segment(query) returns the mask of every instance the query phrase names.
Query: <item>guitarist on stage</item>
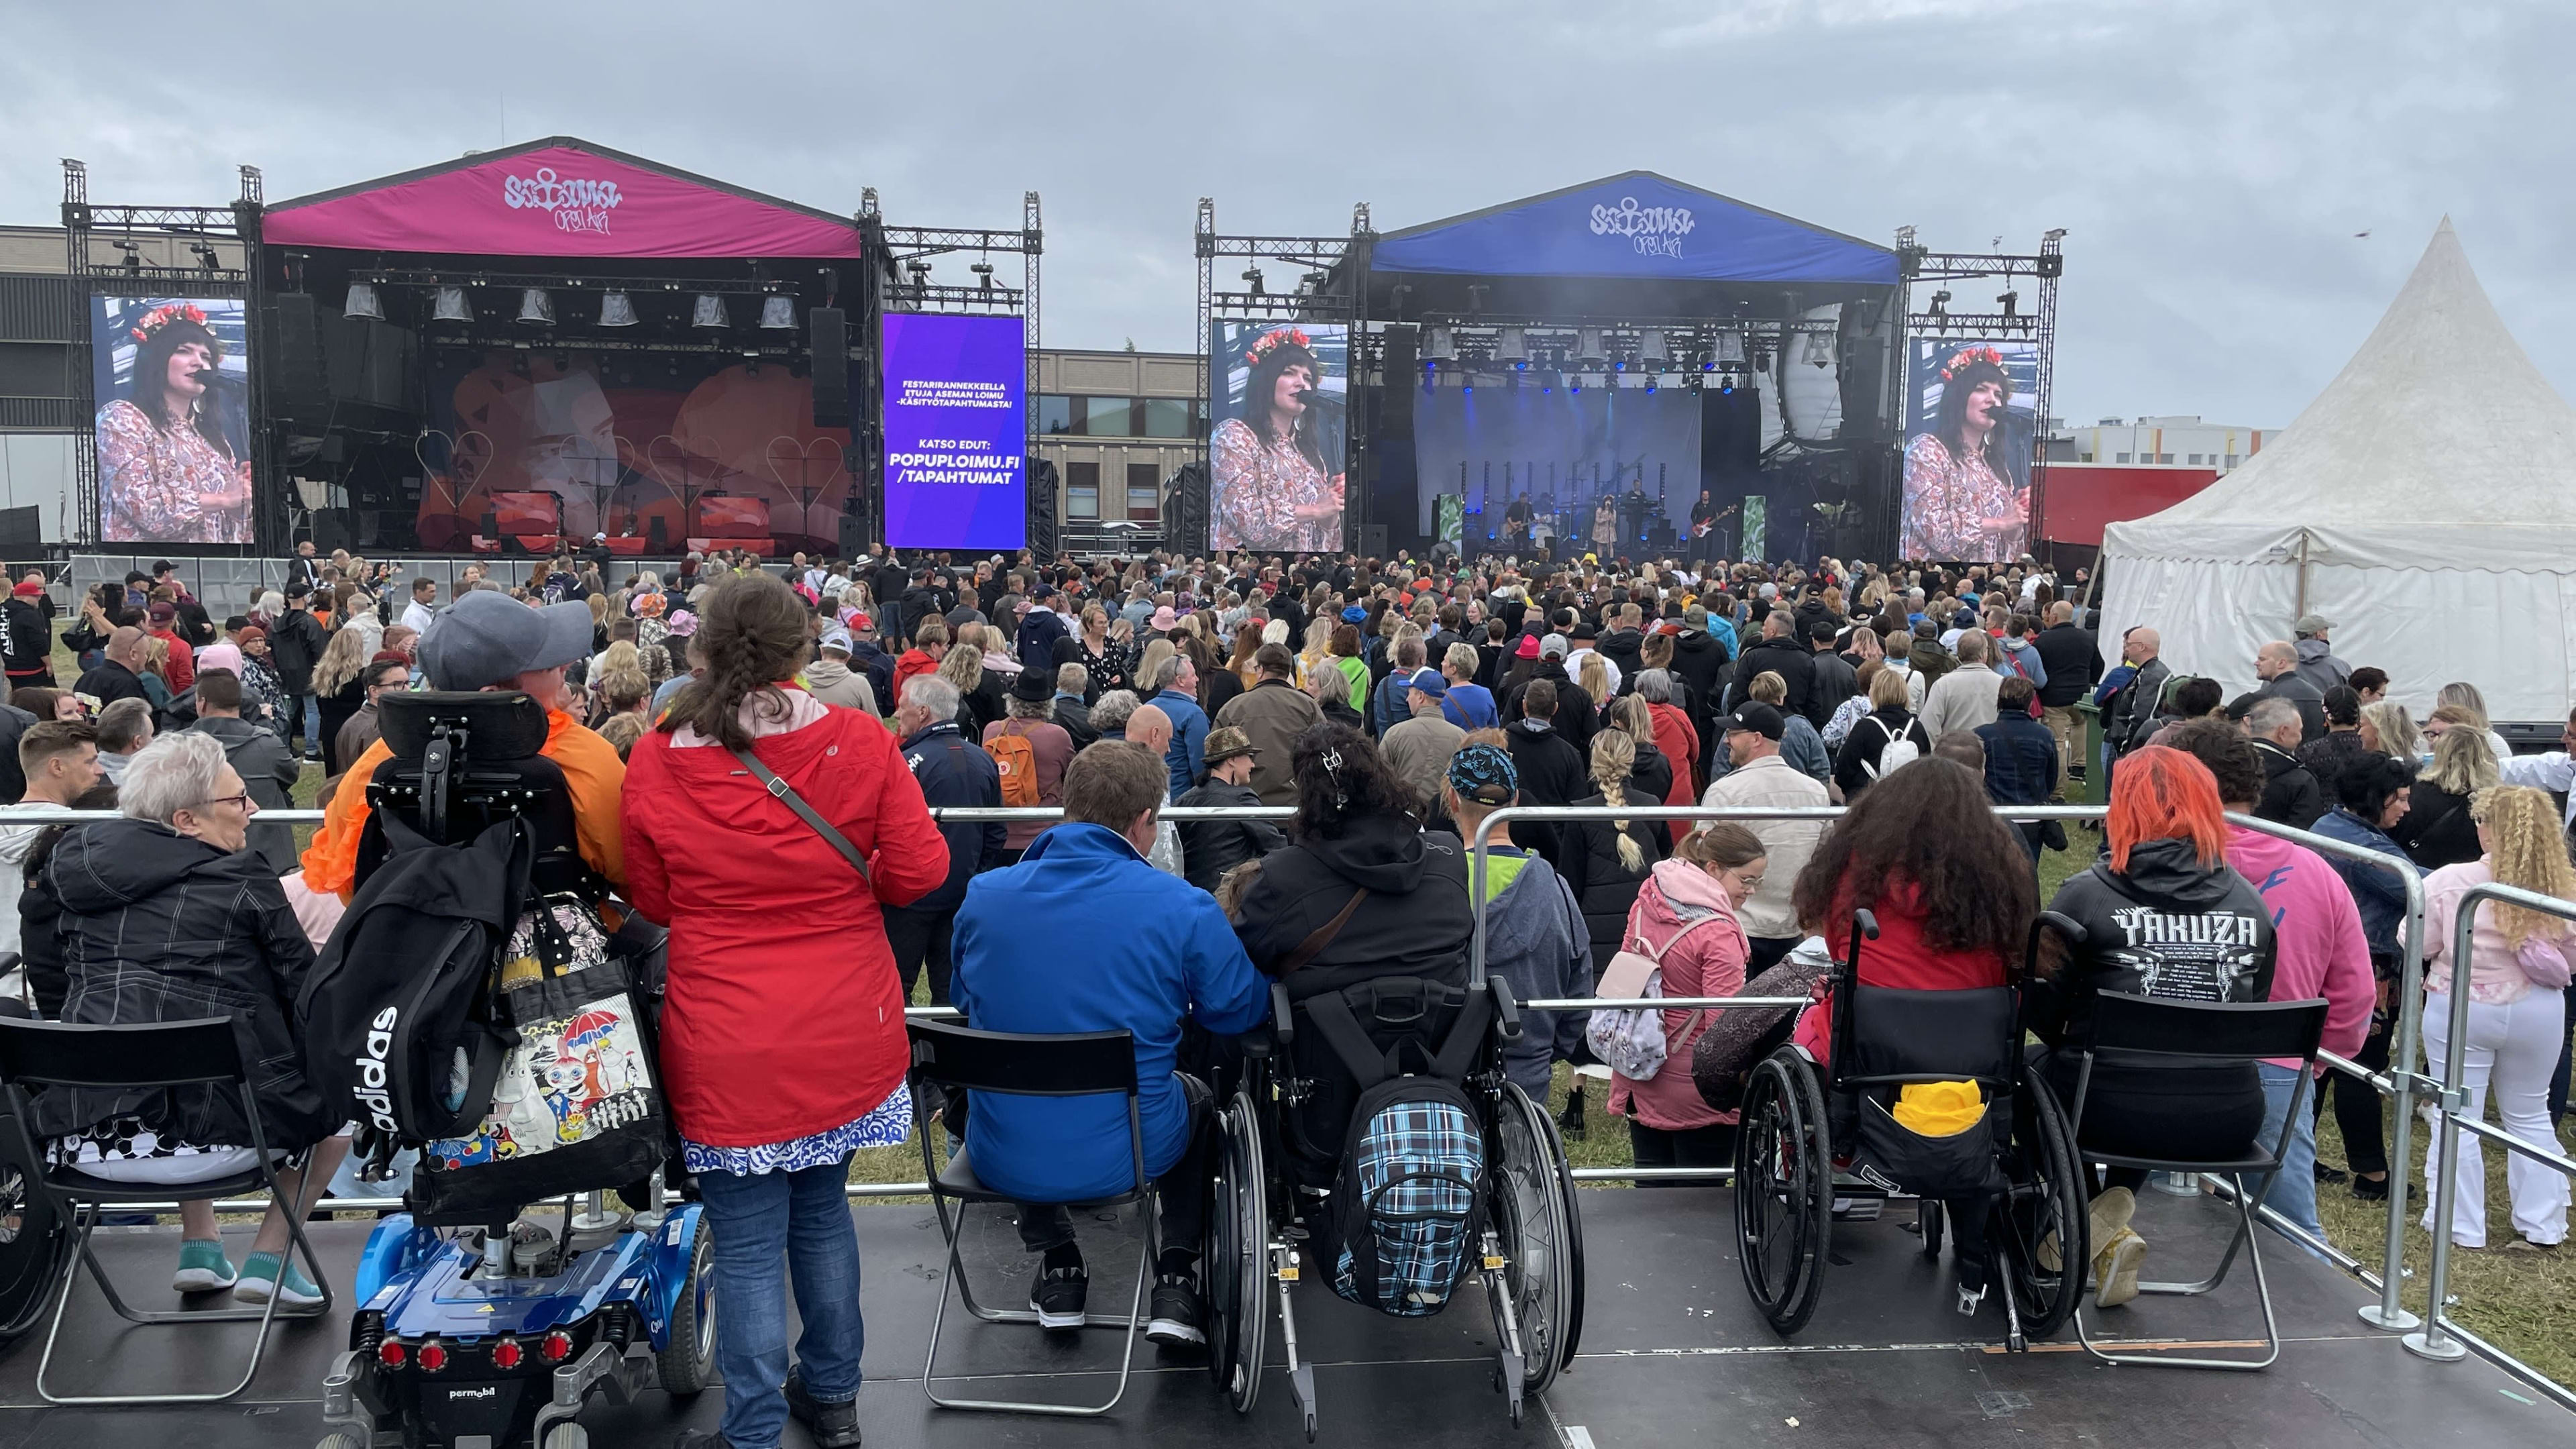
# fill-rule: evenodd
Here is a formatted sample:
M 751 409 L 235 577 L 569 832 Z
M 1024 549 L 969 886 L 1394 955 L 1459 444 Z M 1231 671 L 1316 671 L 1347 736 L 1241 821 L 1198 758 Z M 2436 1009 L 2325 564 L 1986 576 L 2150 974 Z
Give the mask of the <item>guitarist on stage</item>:
M 1716 507 L 1708 490 L 1702 489 L 1692 508 L 1690 517 L 1691 557 L 1704 571 L 1708 559 L 1723 556 L 1719 540 L 1715 537 L 1717 525 L 1736 512 L 1736 506 L 1730 505 L 1722 509 Z
M 1532 513 L 1531 505 L 1526 497 L 1514 497 L 1506 508 L 1503 520 L 1503 542 L 1507 553 L 1526 554 L 1531 548 L 1530 532 Z

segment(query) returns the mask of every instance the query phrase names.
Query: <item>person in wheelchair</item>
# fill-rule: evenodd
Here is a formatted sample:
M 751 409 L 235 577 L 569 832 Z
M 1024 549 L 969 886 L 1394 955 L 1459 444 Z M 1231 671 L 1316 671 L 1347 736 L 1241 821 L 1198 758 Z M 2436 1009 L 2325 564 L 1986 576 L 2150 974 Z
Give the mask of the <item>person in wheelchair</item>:
M 955 923 L 953 1001 L 974 1028 L 1017 1034 L 1128 1030 L 1135 1042 L 1146 1170 L 1154 1182 L 1162 1229 L 1147 1335 L 1155 1342 L 1180 1346 L 1205 1343 L 1197 1267 L 1209 1182 L 1206 1158 L 1213 1095 L 1201 1079 L 1179 1069 L 1185 1022 L 1215 1037 L 1249 1032 L 1266 1018 L 1269 991 L 1210 895 L 1147 863 L 1170 776 L 1160 753 L 1120 741 L 1103 741 L 1080 752 L 1064 774 L 1064 821 L 1034 839 L 1018 865 L 973 880 Z M 1044 1256 L 1031 1290 L 1031 1306 L 1046 1329 L 1078 1329 L 1084 1321 L 1088 1277 L 1066 1205 L 1115 1196 L 1126 1189 L 1133 1169 L 1122 1100 L 1106 1097 L 1052 1098 L 986 1095 L 969 1103 L 964 1151 L 982 1183 L 1017 1197 L 1023 1246 Z
M 1442 802 L 1467 843 L 1486 838 L 1488 857 L 1481 904 L 1487 919 L 1487 972 L 1504 979 L 1519 1000 L 1589 997 L 1592 993 L 1594 969 L 1589 932 L 1572 890 L 1540 854 L 1511 846 L 1507 826 L 1488 832 L 1486 819 L 1518 798 L 1517 772 L 1511 754 L 1498 746 L 1471 743 L 1452 757 Z M 1577 1060 L 1588 1016 L 1581 1012 L 1525 1012 L 1522 1036 L 1503 1050 L 1503 1070 L 1535 1103 L 1546 1104 L 1555 1062 Z
M 2071 946 L 2055 931 L 2043 931 L 2036 971 L 2051 989 L 2035 994 L 2029 1025 L 2042 1040 L 2031 1058 L 2066 1103 L 2075 1101 L 2081 1053 L 2094 998 L 2102 990 L 2203 1002 L 2260 1002 L 2268 999 L 2276 960 L 2273 922 L 2258 891 L 2226 863 L 2227 826 L 2215 779 L 2200 761 L 2170 746 L 2145 746 L 2122 760 L 2113 778 L 2105 859 L 2063 884 L 2050 907 L 2085 928 L 2085 941 Z M 2123 1060 L 2109 1054 L 2096 1058 L 2077 1135 L 2090 1148 L 2125 1155 L 2213 1160 L 2244 1156 L 2264 1125 L 2265 1099 L 2253 1062 L 2160 1057 Z M 2146 1170 L 2110 1168 L 2089 1212 L 2096 1306 L 2110 1308 L 2134 1298 L 2146 1244 L 2129 1224 Z
M 1791 903 L 1804 930 L 1823 935 L 1837 960 L 1849 958 L 1853 912 L 1870 909 L 1881 933 L 1858 954 L 1860 985 L 1918 991 L 1979 990 L 2007 985 L 2037 909 L 2036 886 L 2024 849 L 2011 829 L 1991 813 L 1982 775 L 1937 755 L 1888 773 L 1825 835 L 1796 880 Z M 1990 1287 L 1993 1257 L 1986 1228 L 1987 1202 L 1944 1202 L 1955 1245 L 1959 1311 L 1973 1315 Z M 1830 1073 L 1830 996 L 1802 1011 L 1791 1040 Z M 1891 1028 L 1882 1023 L 1862 1028 L 1872 1033 Z

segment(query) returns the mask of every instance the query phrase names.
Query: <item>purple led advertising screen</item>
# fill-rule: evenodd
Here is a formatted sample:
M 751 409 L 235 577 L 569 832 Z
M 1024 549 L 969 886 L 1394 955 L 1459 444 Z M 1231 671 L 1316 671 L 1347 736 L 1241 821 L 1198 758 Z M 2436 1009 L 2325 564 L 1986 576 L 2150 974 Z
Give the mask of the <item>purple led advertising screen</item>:
M 890 547 L 912 549 L 1016 550 L 1027 545 L 1025 352 L 1021 318 L 888 313 L 882 323 L 885 541 Z

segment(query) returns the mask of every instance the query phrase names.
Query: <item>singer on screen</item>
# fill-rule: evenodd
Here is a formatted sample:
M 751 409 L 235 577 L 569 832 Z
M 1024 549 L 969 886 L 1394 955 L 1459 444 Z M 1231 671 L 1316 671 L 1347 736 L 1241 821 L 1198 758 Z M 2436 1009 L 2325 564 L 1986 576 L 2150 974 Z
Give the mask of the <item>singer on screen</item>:
M 1271 551 L 1338 552 L 1342 551 L 1345 475 L 1325 459 L 1316 410 L 1309 403 L 1323 372 L 1302 328 L 1282 327 L 1263 334 L 1243 356 L 1250 369 L 1242 417 L 1225 420 L 1213 432 L 1212 547 Z
M 250 462 L 236 458 L 213 409 L 209 385 L 220 366 L 224 351 L 198 306 L 180 301 L 154 308 L 129 332 L 137 344 L 129 397 L 111 401 L 99 411 L 97 429 L 103 535 L 107 540 L 246 544 L 252 541 Z
M 1901 550 L 1905 558 L 1921 560 L 1992 561 L 2015 558 L 2027 547 L 2028 501 L 2014 485 L 2003 425 L 2013 390 L 1998 352 L 1982 344 L 1955 352 L 1941 369 L 1942 394 L 1931 430 L 1915 437 L 1906 448 L 1903 479 L 1904 521 Z

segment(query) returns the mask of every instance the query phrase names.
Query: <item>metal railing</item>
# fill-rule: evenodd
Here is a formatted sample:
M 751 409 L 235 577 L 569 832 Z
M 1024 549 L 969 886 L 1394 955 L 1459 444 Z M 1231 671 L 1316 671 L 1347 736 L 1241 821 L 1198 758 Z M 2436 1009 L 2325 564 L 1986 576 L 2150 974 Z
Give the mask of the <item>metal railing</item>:
M 2405 1347 L 2427 1358 L 2450 1362 L 2474 1351 L 2573 1409 L 2576 1394 L 2448 1318 L 2450 1229 L 2455 1214 L 2454 1171 L 2461 1132 L 2492 1141 L 2576 1179 L 2576 1159 L 2526 1143 L 2464 1112 L 2466 994 L 2452 992 L 2449 1050 L 2438 1080 L 2414 1069 L 2421 1047 L 2425 906 L 2421 874 L 2411 861 L 2378 850 L 2232 813 L 2230 824 L 2396 875 L 2406 896 L 2389 1069 L 2377 1073 L 2332 1052 L 2318 1053 L 2323 1067 L 2366 1084 L 2395 1103 L 2385 1233 L 2377 1271 L 2263 1207 L 2258 1211 L 2268 1224 L 2361 1278 L 2381 1294 L 2359 1314 L 2376 1328 L 2405 1334 Z M 1480 838 L 1469 844 L 1471 898 L 1482 901 L 1491 839 L 1514 823 L 1578 823 L 1623 820 L 1805 822 L 1827 827 L 1847 812 L 1844 806 L 1773 808 L 1644 806 L 1503 807 L 1485 817 Z M 2441 1182 L 2432 1185 L 2434 1226 L 2427 1321 L 2400 1306 L 2410 1187 L 2407 1170 L 2418 1103 L 2432 1109 L 2442 1135 Z M 1678 998 L 1541 998 L 1519 1003 L 1530 1010 L 1801 1008 L 1809 998 L 1736 996 Z M 2489 883 L 2462 897 L 2451 959 L 2466 960 L 2476 905 L 2501 900 L 2576 922 L 2576 904 Z M 1727 1182 L 1731 1168 L 1577 1168 L 1572 1175 L 1580 1182 Z M 1039 807 L 933 807 L 931 815 L 945 822 L 1057 822 L 1061 808 Z M 1173 823 L 1234 819 L 1284 821 L 1296 813 L 1289 807 L 1172 807 L 1159 813 Z M 2010 821 L 2099 821 L 2108 813 L 2102 805 L 1998 806 L 1993 813 Z M 117 818 L 113 812 L 31 808 L 11 813 L 11 823 L 39 825 Z M 927 1195 L 925 1182 L 850 1184 L 852 1200 Z M 1470 946 L 1470 983 L 1481 988 L 1486 975 L 1487 929 L 1482 909 L 1476 911 Z M 362 1211 L 388 1208 L 389 1199 L 324 1199 L 324 1210 Z M 261 811 L 270 823 L 320 823 L 321 810 Z M 907 1007 L 909 1018 L 954 1019 L 953 1007 Z M 252 1212 L 266 1207 L 263 1199 L 219 1201 L 217 1211 Z M 130 1210 L 175 1212 L 172 1202 L 130 1205 Z

